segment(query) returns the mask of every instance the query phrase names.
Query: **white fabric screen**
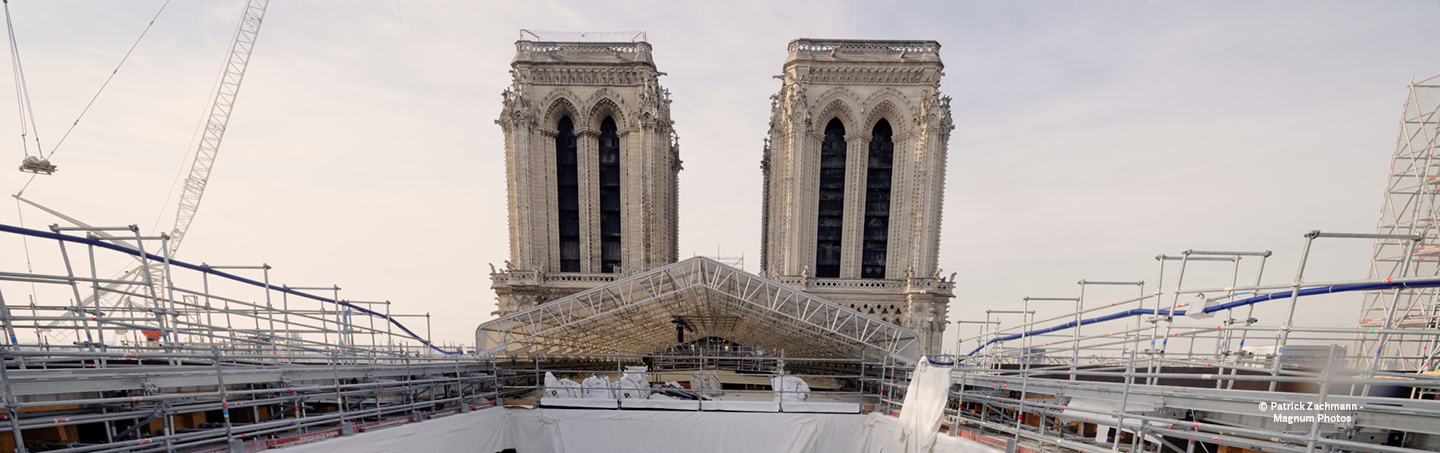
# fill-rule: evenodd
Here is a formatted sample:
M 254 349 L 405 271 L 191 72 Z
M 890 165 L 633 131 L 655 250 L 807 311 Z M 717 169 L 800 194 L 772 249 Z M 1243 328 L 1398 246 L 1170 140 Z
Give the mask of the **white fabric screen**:
M 689 412 L 552 409 L 522 410 L 493 408 L 284 449 L 288 453 L 376 453 L 397 451 L 495 453 L 511 447 L 519 453 L 635 453 L 684 451 L 690 453 L 889 453 L 904 451 L 894 437 L 899 420 L 881 415 Z M 996 449 L 963 439 L 941 435 L 934 445 L 935 453 L 999 453 Z

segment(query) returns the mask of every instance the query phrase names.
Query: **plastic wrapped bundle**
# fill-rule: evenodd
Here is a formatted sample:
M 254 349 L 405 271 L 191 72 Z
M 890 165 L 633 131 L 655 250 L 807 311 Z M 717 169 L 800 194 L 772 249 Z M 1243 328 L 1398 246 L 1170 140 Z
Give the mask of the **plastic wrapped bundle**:
M 608 377 L 604 377 L 592 375 L 582 381 L 581 386 L 585 398 L 600 399 L 615 399 L 617 396 L 612 384 Z
M 772 389 L 776 392 L 775 397 L 775 401 L 804 401 L 806 398 L 810 389 L 805 381 L 798 377 L 791 375 L 772 377 Z
M 557 378 L 550 372 L 546 372 L 544 379 L 544 387 L 543 396 L 554 398 L 577 398 L 581 397 L 581 389 L 579 384 L 569 379 L 561 379 Z
M 617 381 L 615 386 L 621 399 L 648 399 L 650 394 L 650 385 L 645 376 L 646 367 L 642 366 L 632 366 L 626 368 L 624 375 Z

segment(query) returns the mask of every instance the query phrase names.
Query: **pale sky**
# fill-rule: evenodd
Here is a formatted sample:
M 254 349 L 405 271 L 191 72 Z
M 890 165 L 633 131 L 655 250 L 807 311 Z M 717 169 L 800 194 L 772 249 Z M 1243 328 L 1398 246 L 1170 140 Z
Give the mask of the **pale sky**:
M 495 123 L 519 29 L 586 31 L 646 30 L 673 107 L 685 170 L 680 173 L 680 255 L 745 255 L 748 271 L 759 268 L 760 149 L 788 40 L 797 38 L 936 39 L 947 67 L 941 90 L 955 100 L 940 261 L 945 273 L 960 273 L 950 319 L 983 319 L 985 310 L 1016 308 L 1024 296 L 1075 296 L 1078 279 L 1155 281 L 1155 255 L 1191 249 L 1274 250 L 1266 282 L 1292 280 L 1304 231 L 1373 232 L 1407 82 L 1440 72 L 1440 2 L 838 2 L 497 2 L 388 0 L 334 2 L 279 1 L 272 3 L 200 212 L 179 258 L 213 263 L 273 265 L 272 281 L 305 286 L 339 284 L 342 298 L 395 301 L 397 311 L 432 313 L 437 341 L 472 343 L 474 329 L 495 307 L 486 264 L 507 259 L 502 133 Z M 175 201 L 164 202 L 190 145 L 243 2 L 172 2 L 53 160 L 61 172 L 37 179 L 25 196 L 95 224 L 170 227 Z M 16 0 L 11 10 L 42 138 L 53 145 L 164 1 Z M 1306 278 L 1364 278 L 1370 244 L 1343 241 L 1318 244 Z M 1316 301 L 1302 312 L 1302 320 L 1351 325 L 1358 311 L 1358 295 Z M 21 160 L 14 98 L 1 110 L 11 166 Z M 0 270 L 23 270 L 25 257 L 18 238 L 0 236 Z M 0 167 L 0 192 L 15 193 L 28 175 Z M 1225 272 L 1192 275 L 1195 286 L 1224 286 Z M 39 229 L 56 220 L 26 207 L 25 225 Z M 0 209 L 0 223 L 19 224 L 15 208 Z M 1054 305 L 1036 307 L 1044 315 L 1065 311 Z

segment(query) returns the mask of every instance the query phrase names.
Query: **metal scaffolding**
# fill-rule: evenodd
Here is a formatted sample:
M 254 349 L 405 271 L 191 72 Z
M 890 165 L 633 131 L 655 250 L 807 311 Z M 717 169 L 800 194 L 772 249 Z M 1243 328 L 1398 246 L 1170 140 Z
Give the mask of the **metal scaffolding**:
M 1369 277 L 1373 279 L 1440 276 L 1440 205 L 1436 199 L 1440 191 L 1440 161 L 1436 155 L 1440 148 L 1440 96 L 1440 74 L 1410 84 L 1402 112 L 1396 144 L 1388 174 L 1383 206 L 1378 220 L 1377 234 L 1418 236 L 1419 240 L 1377 239 L 1374 245 Z M 1358 325 L 1366 328 L 1432 330 L 1440 327 L 1440 289 L 1408 292 L 1376 291 L 1366 293 Z M 1439 344 L 1434 341 L 1403 342 L 1385 347 L 1358 337 L 1355 344 L 1360 351 L 1374 351 L 1376 356 L 1385 358 L 1386 367 L 1423 371 L 1436 369 Z M 1397 333 L 1401 337 L 1410 337 L 1405 333 Z
M 38 259 L 36 270 L 0 271 L 0 324 L 4 331 L 0 377 L 4 395 L 4 419 L 0 421 L 0 450 L 73 452 L 212 451 L 255 451 L 462 412 L 498 398 L 493 365 L 436 345 L 429 338 L 428 315 L 393 314 L 390 301 L 341 300 L 339 285 L 299 286 L 273 283 L 269 264 L 226 266 L 182 262 L 171 257 L 169 235 L 144 236 L 137 227 L 50 227 L 49 232 L 1 225 L 2 240 L 57 244 L 58 256 Z M 140 281 L 103 278 L 107 271 L 130 266 L 143 270 Z M 427 318 L 423 333 L 399 321 L 408 315 Z M 112 306 L 96 302 L 107 298 L 123 301 Z
M 1440 276 L 1414 276 L 1338 281 L 1308 281 L 1304 275 L 1312 252 L 1325 244 L 1348 240 L 1420 242 L 1420 235 L 1306 232 L 1298 267 L 1289 283 L 1262 283 L 1271 251 L 1190 251 L 1157 257 L 1158 277 L 1154 282 L 1081 280 L 1075 297 L 1027 297 L 1025 311 L 987 311 L 985 320 L 961 320 L 980 325 L 980 334 L 957 340 L 955 387 L 949 406 L 952 423 L 968 437 L 1030 450 L 1165 452 L 1215 451 L 1222 447 L 1271 452 L 1416 452 L 1440 449 L 1440 372 L 1395 367 L 1392 358 L 1346 347 L 1352 339 L 1388 350 L 1421 350 L 1440 338 L 1440 330 L 1393 327 L 1323 327 L 1296 322 L 1297 311 L 1318 309 L 1324 301 L 1342 301 L 1346 293 L 1387 293 L 1395 300 L 1409 300 L 1440 288 Z M 1037 301 L 1062 302 L 1075 308 L 1057 316 L 1038 317 L 1031 311 Z M 1119 287 L 1105 293 L 1115 299 L 1096 299 L 1100 286 Z M 885 374 L 904 377 L 904 365 Z M 1010 319 L 1019 314 L 1023 321 L 1002 328 Z M 1407 256 L 1398 263 L 1404 269 L 1414 258 Z M 1137 287 L 1134 297 L 1120 296 Z

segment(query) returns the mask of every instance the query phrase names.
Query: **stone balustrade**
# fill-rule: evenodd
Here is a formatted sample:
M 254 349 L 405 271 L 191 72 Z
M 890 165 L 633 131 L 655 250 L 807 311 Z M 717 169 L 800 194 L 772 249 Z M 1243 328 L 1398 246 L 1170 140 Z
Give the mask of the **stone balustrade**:
M 621 274 L 607 273 L 546 273 L 534 270 L 503 270 L 491 274 L 492 280 L 495 284 L 518 285 L 534 285 L 556 283 L 562 284 L 569 283 L 606 283 L 615 281 Z
M 540 282 L 540 272 L 532 270 L 503 270 L 491 274 L 492 282 L 499 284 L 534 284 Z
M 904 279 L 889 280 L 883 279 L 841 279 L 819 278 L 804 278 L 796 276 L 782 276 L 775 279 L 779 283 L 802 290 L 844 290 L 851 289 L 855 290 L 902 291 L 906 289 L 947 294 L 952 293 L 954 286 L 954 282 L 938 280 L 930 278 L 916 279 L 911 280 L 909 286 Z
M 881 41 L 859 40 L 823 40 L 799 39 L 791 42 L 788 47 L 788 51 L 792 53 L 803 52 L 817 52 L 841 54 L 875 55 L 892 54 L 938 54 L 940 46 L 936 41 Z
M 576 282 L 591 283 L 606 283 L 614 281 L 619 278 L 620 274 L 610 273 L 560 273 L 558 274 L 549 274 L 545 275 L 543 281 L 546 283 L 572 283 Z
M 522 64 L 537 64 L 541 66 L 551 63 L 561 63 L 567 65 L 603 64 L 608 65 L 637 63 L 653 67 L 652 48 L 649 43 L 641 42 L 572 42 L 526 41 L 516 41 L 516 55 L 513 63 Z

